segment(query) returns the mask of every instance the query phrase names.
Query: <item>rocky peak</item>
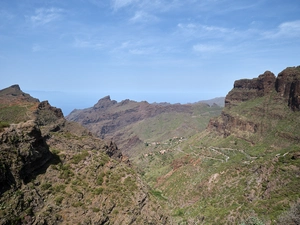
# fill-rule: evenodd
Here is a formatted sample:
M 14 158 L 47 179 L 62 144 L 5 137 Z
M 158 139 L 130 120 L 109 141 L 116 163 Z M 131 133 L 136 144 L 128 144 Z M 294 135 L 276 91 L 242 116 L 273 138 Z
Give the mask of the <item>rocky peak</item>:
M 30 95 L 25 93 L 21 90 L 19 85 L 16 84 L 2 90 L 0 90 L 0 98 L 3 98 L 10 101 L 14 98 L 13 101 L 18 100 L 30 102 L 39 102 L 39 100 L 30 96 Z
M 93 108 L 96 109 L 102 109 L 104 110 L 115 104 L 117 104 L 117 101 L 114 100 L 112 101 L 109 95 L 105 97 L 100 99 L 94 106 Z
M 280 94 L 280 96 L 287 100 L 288 102 L 289 107 L 293 110 L 300 110 L 300 66 L 296 67 L 290 67 L 284 70 L 280 73 L 278 75 L 275 86 L 276 87 L 276 91 Z
M 275 85 L 276 79 L 275 75 L 271 72 L 270 71 L 266 71 L 265 73 L 258 76 L 258 78 L 250 79 L 243 79 L 235 81 L 234 86 L 234 87 L 228 94 L 225 99 L 225 106 L 230 107 L 230 106 L 240 102 L 245 101 L 259 97 L 261 97 L 269 93 L 275 89 Z
M 63 114 L 62 110 L 59 108 L 54 107 L 50 105 L 48 101 L 42 101 L 38 106 L 36 111 L 35 112 L 36 121 L 38 125 L 43 126 L 54 124 L 59 120 L 65 120 Z
M 63 118 L 64 116 L 61 109 L 59 108 L 54 107 L 50 105 L 48 101 L 42 101 L 38 106 L 38 110 L 48 110 L 54 113 L 54 115 L 58 118 Z
M 277 104 L 282 104 L 289 107 L 294 111 L 300 111 L 300 66 L 296 67 L 289 67 L 278 74 L 277 79 L 272 72 L 268 71 L 254 79 L 244 79 L 235 81 L 233 89 L 228 94 L 225 99 L 225 109 L 218 119 L 211 119 L 208 125 L 208 129 L 217 131 L 224 136 L 228 136 L 232 134 L 245 135 L 253 134 L 259 131 L 262 132 L 267 129 L 267 125 L 260 122 L 255 121 L 255 118 L 247 119 L 246 117 L 242 118 L 244 113 L 255 115 L 256 119 L 262 117 L 272 118 L 274 121 L 284 117 L 285 113 L 282 111 L 272 112 L 272 108 L 268 108 L 267 105 L 272 105 L 273 108 Z M 240 104 L 242 102 L 256 99 L 267 95 L 269 99 L 262 104 L 256 107 L 254 111 L 249 111 L 245 112 L 240 109 L 232 113 Z

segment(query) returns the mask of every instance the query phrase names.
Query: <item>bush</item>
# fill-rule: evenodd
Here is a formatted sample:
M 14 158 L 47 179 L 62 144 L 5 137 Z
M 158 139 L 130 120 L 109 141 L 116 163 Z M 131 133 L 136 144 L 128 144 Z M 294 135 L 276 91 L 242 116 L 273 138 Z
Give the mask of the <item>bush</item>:
M 9 127 L 11 125 L 7 122 L 0 121 L 0 130 L 6 127 Z
M 278 224 L 283 224 L 296 225 L 300 224 L 300 203 L 299 203 L 297 204 L 296 204 L 289 210 L 284 213 L 280 216 L 278 220 Z
M 94 193 L 97 195 L 100 195 L 103 191 L 104 189 L 100 187 L 101 188 L 98 188 L 94 189 Z
M 78 164 L 78 163 L 86 158 L 89 154 L 87 151 L 84 151 L 81 153 L 73 156 L 72 161 L 74 164 Z
M 104 178 L 105 174 L 104 173 L 100 173 L 97 179 L 97 185 L 102 185 L 104 181 Z
M 41 189 L 44 191 L 49 189 L 53 186 L 52 185 L 51 183 L 45 183 L 41 185 Z
M 261 220 L 256 217 L 251 217 L 247 219 L 240 224 L 242 225 L 264 225 L 264 224 Z
M 55 199 L 55 201 L 56 205 L 60 205 L 62 202 L 64 198 L 65 197 L 59 196 Z

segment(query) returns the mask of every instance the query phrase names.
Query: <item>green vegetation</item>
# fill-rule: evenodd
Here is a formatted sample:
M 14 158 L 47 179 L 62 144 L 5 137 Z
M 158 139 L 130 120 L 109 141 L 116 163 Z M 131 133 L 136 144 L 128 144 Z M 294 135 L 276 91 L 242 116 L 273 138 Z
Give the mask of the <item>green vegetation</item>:
M 147 145 L 143 145 L 144 155 L 136 155 L 133 160 L 143 178 L 152 188 L 151 194 L 166 207 L 172 205 L 173 216 L 182 218 L 181 222 L 193 220 L 196 225 L 199 214 L 204 218 L 206 224 L 221 224 L 232 220 L 232 224 L 264 224 L 264 220 L 274 224 L 289 207 L 289 202 L 300 200 L 299 185 L 299 176 L 295 176 L 300 167 L 300 158 L 292 156 L 299 153 L 299 136 L 300 116 L 299 112 L 292 112 L 287 106 L 283 106 L 277 102 L 270 102 L 268 96 L 241 103 L 227 112 L 244 121 L 253 121 L 261 126 L 256 133 L 243 132 L 237 129 L 234 134 L 224 138 L 212 132 L 204 132 L 185 138 L 180 142 L 172 139 L 160 140 L 160 144 L 152 145 L 152 141 L 146 141 Z M 168 200 L 168 204 L 160 197 L 162 192 Z M 253 211 L 255 216 L 249 216 L 248 211 Z M 269 108 L 275 109 L 270 112 Z
M 98 176 L 97 181 L 96 180 L 97 185 L 102 185 L 104 181 L 104 179 L 105 173 L 101 172 Z
M 241 225 L 265 225 L 261 220 L 256 217 L 251 217 L 241 223 Z
M 7 122 L 0 121 L 0 132 L 4 130 L 4 128 L 8 127 L 11 125 Z
M 52 187 L 52 184 L 50 183 L 43 183 L 41 186 L 41 188 L 43 191 L 48 190 Z
M 62 202 L 64 198 L 63 196 L 59 196 L 55 198 L 55 201 L 56 205 L 61 205 Z
M 166 200 L 168 199 L 163 196 L 161 191 L 155 190 L 151 190 L 150 193 L 154 196 L 162 200 Z
M 79 154 L 77 154 L 73 156 L 71 161 L 73 162 L 71 163 L 77 164 L 81 161 L 85 159 L 89 154 L 88 151 L 84 151 Z
M 29 119 L 28 112 L 29 112 L 27 108 L 31 107 L 32 105 L 25 106 L 17 105 L 10 106 L 6 105 L 0 105 L 0 121 L 3 121 L 4 125 L 5 123 L 7 124 L 23 122 Z

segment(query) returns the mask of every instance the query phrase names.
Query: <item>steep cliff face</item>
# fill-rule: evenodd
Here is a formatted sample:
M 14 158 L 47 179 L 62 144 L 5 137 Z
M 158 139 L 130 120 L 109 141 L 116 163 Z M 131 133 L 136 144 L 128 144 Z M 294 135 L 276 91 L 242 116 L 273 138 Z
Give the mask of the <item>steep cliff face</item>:
M 22 92 L 19 86 L 15 85 L 0 92 L 0 224 L 125 224 L 168 224 L 168 218 L 159 205 L 153 201 L 153 197 L 149 193 L 148 188 L 124 158 L 114 142 L 102 140 L 94 136 L 87 130 L 78 124 L 66 121 L 60 109 L 52 106 L 46 101 L 41 102 Z
M 225 107 L 219 118 L 211 119 L 208 125 L 208 130 L 213 130 L 226 137 L 230 135 L 234 135 L 238 137 L 244 138 L 250 141 L 250 136 L 254 134 L 257 135 L 256 140 L 268 133 L 276 128 L 280 122 L 286 119 L 296 117 L 296 114 L 290 114 L 294 111 L 299 111 L 300 95 L 300 66 L 288 68 L 279 73 L 277 77 L 272 73 L 268 71 L 254 79 L 244 79 L 235 81 L 233 89 L 228 94 L 225 99 Z M 282 131 L 278 130 L 277 134 L 282 136 Z M 251 142 L 255 142 L 254 137 Z M 295 137 L 291 138 L 296 141 Z
M 288 68 L 278 74 L 275 85 L 277 93 L 286 100 L 288 101 L 288 103 L 289 107 L 293 110 L 300 110 L 299 105 L 300 107 L 300 66 L 299 66 L 295 68 Z
M 0 181 L 0 195 L 5 191 L 11 188 L 15 189 L 20 188 L 23 182 L 28 182 L 32 175 L 38 173 L 39 168 L 40 169 L 48 162 L 52 159 L 52 154 L 49 150 L 49 148 L 42 136 L 41 132 L 33 120 L 11 126 L 3 132 L 1 133 L 0 140 L 0 144 L 1 158 L 0 162 L 2 170 Z
M 274 91 L 275 87 L 276 78 L 274 74 L 270 71 L 266 71 L 265 73 L 261 75 L 260 74 L 258 78 L 250 79 L 243 79 L 235 81 L 234 86 L 234 87 L 228 94 L 225 99 L 225 106 L 230 108 L 232 106 L 241 102 L 246 101 L 267 95 L 268 94 L 273 91 Z

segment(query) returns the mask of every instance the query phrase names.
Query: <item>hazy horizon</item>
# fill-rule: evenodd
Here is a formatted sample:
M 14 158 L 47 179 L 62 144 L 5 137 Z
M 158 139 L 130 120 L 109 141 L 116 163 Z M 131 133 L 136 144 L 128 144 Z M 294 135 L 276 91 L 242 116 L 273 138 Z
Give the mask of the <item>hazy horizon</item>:
M 199 96 L 195 95 L 192 99 L 189 94 L 185 96 L 181 93 L 161 93 L 153 94 L 145 93 L 142 95 L 129 95 L 125 93 L 70 93 L 62 91 L 44 91 L 28 90 L 24 90 L 20 87 L 24 92 L 30 94 L 32 97 L 37 98 L 41 101 L 47 100 L 51 105 L 62 109 L 65 116 L 67 116 L 72 110 L 77 109 L 82 109 L 91 107 L 97 103 L 100 99 L 110 95 L 111 100 L 115 100 L 118 102 L 128 99 L 139 102 L 143 101 L 147 101 L 149 103 L 162 103 L 166 102 L 169 103 L 174 104 L 178 103 L 183 104 L 193 103 L 201 101 L 208 100 L 226 96 L 215 96 L 211 93 L 207 93 L 207 95 L 203 95 Z
M 281 1 L 277 0 L 238 1 L 230 0 L 204 0 L 200 1 L 190 0 L 183 1 L 173 0 L 69 0 L 62 1 L 56 0 L 47 1 L 31 0 L 0 1 L 0 90 L 18 83 L 23 90 L 38 93 L 34 96 L 43 100 L 43 91 L 48 92 L 48 100 L 55 106 L 64 108 L 77 102 L 81 102 L 78 107 L 94 104 L 99 98 L 108 95 L 117 100 L 129 98 L 138 101 L 184 103 L 197 101 L 225 95 L 232 89 L 234 81 L 243 78 L 253 78 L 269 70 L 276 75 L 287 67 L 299 65 L 300 51 L 300 0 Z M 55 92 L 62 92 L 64 96 L 56 95 Z

